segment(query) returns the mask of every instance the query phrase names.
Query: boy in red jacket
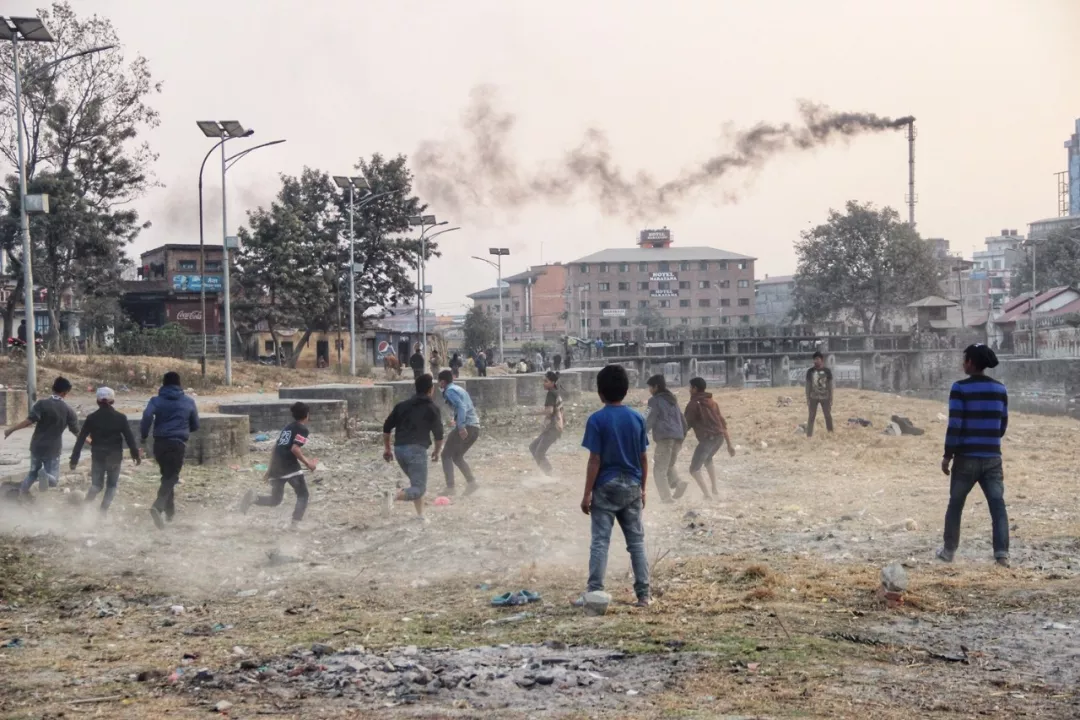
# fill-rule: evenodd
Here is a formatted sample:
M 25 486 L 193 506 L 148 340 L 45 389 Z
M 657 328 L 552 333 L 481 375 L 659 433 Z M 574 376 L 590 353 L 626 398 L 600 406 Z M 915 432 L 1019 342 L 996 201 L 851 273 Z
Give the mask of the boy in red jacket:
M 726 422 L 710 393 L 706 392 L 706 383 L 703 378 L 697 377 L 690 380 L 690 398 L 685 411 L 685 418 L 689 427 L 693 430 L 698 442 L 691 461 L 690 472 L 706 499 L 710 498 L 710 494 L 704 482 L 701 472 L 703 465 L 708 473 L 711 483 L 712 495 L 718 495 L 717 481 L 712 458 L 727 441 L 729 455 L 734 456 L 735 452 L 730 439 Z

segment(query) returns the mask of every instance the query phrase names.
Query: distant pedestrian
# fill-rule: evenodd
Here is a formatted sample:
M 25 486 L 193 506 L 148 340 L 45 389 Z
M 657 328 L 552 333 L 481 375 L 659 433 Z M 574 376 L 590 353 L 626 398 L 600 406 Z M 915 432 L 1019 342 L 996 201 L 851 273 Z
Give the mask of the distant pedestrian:
M 59 479 L 59 471 L 63 432 L 66 428 L 74 435 L 79 436 L 79 425 L 76 412 L 64 401 L 73 386 L 65 377 L 58 377 L 52 384 L 52 396 L 37 401 L 29 411 L 27 418 L 8 428 L 4 434 L 5 438 L 18 431 L 33 425 L 34 431 L 30 443 L 30 469 L 20 486 L 20 495 L 27 495 L 34 482 L 39 482 L 39 491 L 57 487 Z
M 563 411 L 563 402 L 559 392 L 558 385 L 559 373 L 552 371 L 548 371 L 545 376 L 543 386 L 546 392 L 544 407 L 541 413 L 545 418 L 541 434 L 530 444 L 530 451 L 539 467 L 547 476 L 551 476 L 553 472 L 552 467 L 546 456 L 547 451 L 561 436 L 564 424 Z
M 396 405 L 384 423 L 384 459 L 388 462 L 396 460 L 410 482 L 410 487 L 398 492 L 394 499 L 398 501 L 410 501 L 414 503 L 417 519 L 424 521 L 423 498 L 426 493 L 428 469 L 428 450 L 434 437 L 434 448 L 431 455 L 431 460 L 438 460 L 443 443 L 443 430 L 440 412 L 432 399 L 434 384 L 430 375 L 423 374 L 415 380 L 416 395 Z
M 487 377 L 487 370 L 488 362 L 486 354 L 482 351 L 477 354 L 475 361 L 478 377 Z
M 636 411 L 622 404 L 630 386 L 626 370 L 621 365 L 607 365 L 597 373 L 596 386 L 604 407 L 589 417 L 582 444 L 590 453 L 583 497 L 580 506 L 583 513 L 591 516 L 591 543 L 587 592 L 603 591 L 612 529 L 617 521 L 624 535 L 634 577 L 634 589 L 638 606 L 650 605 L 649 565 L 647 560 L 642 515 L 646 502 L 646 483 L 648 475 L 647 436 L 644 418 Z M 573 603 L 577 606 L 585 605 L 583 595 Z
M 832 408 L 834 383 L 833 375 L 830 369 L 826 367 L 823 354 L 819 351 L 813 354 L 813 365 L 806 373 L 805 387 L 809 413 L 806 428 L 806 436 L 812 438 L 818 406 L 822 411 L 828 432 L 833 432 Z
M 453 376 L 456 380 L 460 375 L 460 370 L 463 364 L 459 353 L 454 352 L 449 362 L 449 367 L 453 374 Z
M 242 499 L 240 510 L 245 515 L 251 505 L 274 507 L 280 505 L 284 497 L 285 485 L 292 487 L 296 497 L 291 526 L 295 530 L 303 518 L 309 501 L 309 492 L 301 465 L 314 473 L 318 461 L 308 459 L 302 451 L 310 439 L 310 433 L 307 423 L 309 419 L 309 408 L 304 402 L 295 402 L 289 410 L 294 420 L 280 431 L 277 441 L 271 452 L 271 462 L 262 480 L 271 484 L 271 495 L 256 496 L 255 490 L 249 490 Z
M 983 344 L 973 344 L 964 350 L 963 368 L 968 377 L 953 384 L 950 392 L 948 425 L 941 468 L 945 475 L 951 475 L 949 502 L 945 518 L 944 545 L 937 553 L 939 560 L 952 562 L 959 544 L 962 515 L 967 496 L 977 483 L 986 498 L 992 521 L 992 540 L 994 556 L 998 565 L 1009 568 L 1009 525 L 1005 502 L 1001 450 L 1001 439 L 1005 435 L 1008 423 L 1008 399 L 1005 385 L 985 374 L 985 370 L 993 368 L 999 364 L 995 353 Z
M 469 394 L 461 385 L 454 383 L 451 371 L 446 370 L 441 372 L 438 378 L 439 386 L 445 401 L 453 411 L 452 429 L 448 436 L 442 451 L 441 456 L 448 495 L 453 495 L 455 491 L 454 467 L 460 469 L 466 481 L 465 497 L 472 494 L 477 490 L 476 480 L 464 456 L 479 437 L 480 429 L 479 418 Z
M 98 410 L 88 415 L 79 434 L 70 458 L 70 470 L 76 469 L 84 443 L 89 437 L 92 441 L 91 450 L 91 487 L 84 499 L 88 503 L 93 502 L 98 494 L 104 490 L 99 512 L 104 516 L 111 504 L 117 491 L 125 443 L 130 451 L 132 460 L 137 465 L 141 464 L 141 451 L 136 442 L 127 416 L 114 408 L 115 392 L 107 387 L 100 387 L 96 393 Z
M 419 378 L 425 371 L 425 361 L 419 344 L 415 344 L 414 351 L 409 360 L 409 365 L 413 372 L 414 376 L 414 380 Z
M 437 349 L 433 349 L 430 355 L 429 361 L 430 367 L 430 372 L 433 377 L 438 377 L 441 370 L 442 359 Z
M 537 351 L 534 356 L 534 372 L 540 372 L 544 371 L 544 361 L 542 353 L 539 351 Z
M 565 364 L 565 369 L 571 369 L 572 361 L 573 354 L 569 347 L 567 347 L 565 356 L 564 360 Z
M 157 396 L 151 399 L 144 411 L 140 425 L 141 441 L 145 443 L 153 427 L 153 453 L 160 470 L 161 479 L 157 496 L 149 512 L 158 529 L 165 529 L 165 521 L 172 521 L 175 514 L 174 492 L 185 460 L 186 446 L 191 433 L 199 430 L 199 418 L 197 408 L 193 399 L 184 394 L 179 373 L 167 372 Z
M 651 396 L 648 402 L 648 414 L 646 420 L 646 428 L 652 432 L 654 448 L 653 458 L 654 462 L 653 480 L 661 501 L 666 504 L 680 498 L 686 491 L 688 484 L 679 478 L 676 463 L 688 430 L 688 425 L 675 397 L 667 387 L 664 375 L 656 374 L 646 381 Z
M 726 442 L 729 455 L 734 456 L 735 451 L 732 445 L 726 421 L 722 415 L 711 393 L 706 392 L 706 382 L 703 378 L 695 377 L 690 380 L 690 399 L 685 411 L 685 418 L 688 426 L 694 431 L 698 444 L 691 459 L 690 472 L 706 499 L 710 498 L 710 493 L 706 488 L 701 472 L 703 467 L 710 477 L 712 496 L 718 495 L 718 484 L 713 461 L 714 456 Z
M 562 364 L 563 359 L 561 354 L 555 353 L 552 358 L 552 368 L 556 373 L 560 372 Z

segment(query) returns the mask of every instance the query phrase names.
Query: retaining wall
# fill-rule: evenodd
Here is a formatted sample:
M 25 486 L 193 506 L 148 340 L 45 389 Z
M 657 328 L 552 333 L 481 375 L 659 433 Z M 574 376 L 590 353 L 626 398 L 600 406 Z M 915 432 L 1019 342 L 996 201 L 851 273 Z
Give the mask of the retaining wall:
M 5 426 L 14 424 L 26 418 L 29 411 L 27 393 L 23 390 L 16 390 L 6 389 L 0 391 L 0 424 Z
M 468 392 L 477 410 L 500 410 L 514 407 L 518 404 L 516 376 L 490 376 L 488 377 L 473 377 L 460 379 L 458 382 L 463 385 Z
M 190 436 L 186 449 L 185 461 L 196 464 L 226 464 L 247 454 L 250 441 L 250 428 L 248 415 L 230 415 L 217 413 L 200 414 L 200 430 Z M 128 414 L 128 419 L 136 438 L 139 438 L 141 414 Z M 153 458 L 153 429 L 144 446 L 148 457 Z
M 345 400 L 347 413 L 351 417 L 366 421 L 382 421 L 390 412 L 395 402 L 393 389 L 382 382 L 374 385 L 330 384 L 305 387 L 281 388 L 278 392 L 279 399 L 304 400 Z
M 546 391 L 544 387 L 545 373 L 531 373 L 513 376 L 517 384 L 516 391 L 517 404 L 524 406 L 542 406 L 546 397 Z
M 218 407 L 221 413 L 232 415 L 246 415 L 249 419 L 249 428 L 251 432 L 265 432 L 274 434 L 293 421 L 290 408 L 297 400 L 286 400 L 223 404 Z M 310 414 L 307 424 L 311 431 L 317 434 L 340 438 L 346 434 L 345 427 L 348 415 L 345 400 L 329 400 L 307 399 L 303 401 L 308 405 Z

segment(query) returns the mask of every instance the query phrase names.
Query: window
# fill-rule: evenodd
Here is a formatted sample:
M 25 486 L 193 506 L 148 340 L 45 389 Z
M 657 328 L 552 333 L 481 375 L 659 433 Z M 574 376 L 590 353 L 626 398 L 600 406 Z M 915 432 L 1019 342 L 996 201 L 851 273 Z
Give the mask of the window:
M 699 299 L 698 304 L 699 307 L 710 307 L 711 305 L 711 300 L 706 298 L 707 299 Z
M 745 288 L 749 287 L 749 280 L 745 279 L 742 279 L 738 280 L 738 287 L 741 288 Z
M 591 289 L 591 283 L 585 283 L 580 286 L 580 287 L 583 292 L 589 292 Z
M 750 299 L 748 298 L 739 298 L 738 300 L 738 304 L 739 306 L 743 306 L 745 307 L 750 305 Z
M 646 291 L 649 290 L 649 282 L 645 281 L 643 281 L 638 283 L 638 289 L 642 291 Z
M 679 306 L 684 308 L 689 307 L 691 303 L 689 299 L 680 299 L 679 304 Z
M 580 322 L 580 325 L 582 329 L 587 329 L 589 323 L 588 318 L 582 318 Z
M 660 300 L 658 304 L 660 308 L 670 308 L 670 300 Z
M 510 308 L 509 303 L 505 303 L 507 304 L 504 304 L 504 310 L 505 312 L 509 312 Z
M 656 287 L 660 290 L 670 290 L 670 281 L 659 281 Z
M 721 318 L 721 325 L 725 325 L 729 324 L 729 317 L 725 316 L 724 316 L 722 317 Z
M 698 282 L 698 289 L 709 289 L 711 286 L 711 282 L 708 280 L 702 280 Z
M 743 324 L 749 324 L 750 322 L 750 316 L 748 315 L 744 315 L 740 316 L 740 323 Z
M 647 272 L 648 270 L 648 263 L 646 262 L 640 262 L 639 265 L 639 271 L 643 272 Z
M 718 264 L 720 270 L 727 270 L 728 268 L 728 262 L 726 261 L 720 261 Z
M 711 325 L 711 322 L 712 318 L 707 316 L 700 318 L 700 324 L 703 326 L 707 326 Z
M 730 281 L 728 280 L 722 280 L 724 281 L 719 281 L 719 287 L 723 289 L 731 288 L 730 287 Z
M 206 261 L 206 272 L 220 272 L 223 270 L 222 261 Z
M 742 270 L 748 269 L 747 268 L 748 263 L 745 261 L 741 261 L 737 263 L 737 269 Z
M 626 300 L 623 300 L 619 301 L 618 306 L 621 309 L 629 309 L 630 307 L 630 301 Z
M 515 300 L 513 303 L 514 308 L 514 312 L 520 312 L 520 301 Z
M 681 290 L 690 289 L 690 282 L 688 281 L 679 281 L 679 289 Z
M 690 323 L 690 318 L 688 317 L 681 317 L 680 320 L 680 324 L 683 325 L 689 325 Z
M 629 320 L 626 318 L 621 318 L 619 321 L 619 326 L 622 327 L 628 327 L 629 325 Z
M 638 303 L 638 308 L 643 309 L 648 308 L 649 306 L 649 301 L 647 300 L 639 300 Z
M 609 268 L 608 264 L 604 263 L 602 263 L 598 265 L 598 272 L 601 273 L 605 273 L 609 272 Z
M 588 274 L 589 272 L 589 268 L 588 264 L 581 264 L 579 268 L 580 273 L 584 274 Z
M 630 282 L 618 282 L 618 291 L 629 291 L 630 287 Z
M 670 267 L 669 263 L 665 262 L 658 263 L 658 272 L 670 272 Z
M 610 309 L 611 305 L 610 301 L 600 301 L 598 304 L 598 308 L 602 310 L 606 309 Z
M 702 271 L 707 271 L 708 269 L 708 262 L 706 261 L 703 261 L 699 262 L 699 270 Z
M 629 268 L 629 264 L 627 263 L 620 263 L 619 266 L 619 272 L 628 272 Z
M 611 325 L 611 320 L 608 318 L 601 318 L 599 322 L 601 328 L 602 327 L 610 327 Z
M 610 283 L 604 282 L 598 282 L 598 291 L 602 292 L 606 292 L 610 290 Z
M 264 352 L 268 354 L 272 354 L 274 350 L 274 344 L 273 340 L 268 340 L 264 342 Z
M 730 307 L 730 299 L 726 298 L 722 298 L 720 301 L 720 307 Z
M 591 309 L 591 301 L 581 301 L 580 304 L 580 309 L 583 310 Z
M 685 272 L 690 270 L 690 263 L 686 261 L 682 261 L 680 265 L 680 270 Z
M 197 271 L 197 261 L 193 260 L 179 260 L 178 263 L 178 269 L 182 271 Z

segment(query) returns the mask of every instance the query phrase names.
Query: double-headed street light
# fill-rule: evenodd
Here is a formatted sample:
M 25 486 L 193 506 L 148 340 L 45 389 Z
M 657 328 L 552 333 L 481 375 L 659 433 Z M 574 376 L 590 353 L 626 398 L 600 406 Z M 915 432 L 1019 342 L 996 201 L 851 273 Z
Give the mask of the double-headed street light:
M 503 342 L 503 307 L 502 296 L 503 282 L 501 276 L 501 260 L 502 256 L 509 256 L 510 252 L 509 248 L 489 248 L 489 254 L 497 257 L 497 261 L 495 262 L 476 256 L 472 256 L 473 258 L 489 264 L 497 269 L 498 308 L 499 312 L 499 362 L 504 361 Z
M 426 233 L 431 228 L 448 224 L 447 221 L 437 222 L 435 215 L 409 216 L 408 221 L 409 225 L 421 227 L 419 259 L 417 270 L 417 330 L 419 334 L 422 354 L 426 356 L 427 345 L 426 330 Z
M 246 149 L 231 156 L 226 157 L 224 143 L 229 140 L 254 135 L 254 130 L 244 128 L 237 120 L 227 121 L 197 121 L 197 125 L 206 137 L 219 138 L 219 142 L 208 151 L 200 167 L 199 182 L 200 275 L 200 294 L 203 343 L 201 359 L 202 376 L 206 376 L 207 339 L 206 326 L 206 277 L 203 220 L 203 172 L 207 160 L 216 148 L 221 147 L 222 217 L 223 239 L 223 272 L 225 361 L 225 385 L 231 385 L 232 375 L 230 262 L 229 250 L 237 247 L 230 248 L 230 238 L 228 234 L 226 192 L 226 171 L 248 154 L 258 149 L 283 143 L 283 139 L 268 142 Z

